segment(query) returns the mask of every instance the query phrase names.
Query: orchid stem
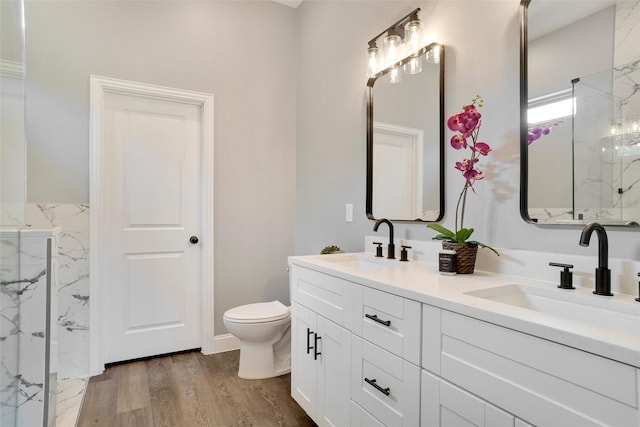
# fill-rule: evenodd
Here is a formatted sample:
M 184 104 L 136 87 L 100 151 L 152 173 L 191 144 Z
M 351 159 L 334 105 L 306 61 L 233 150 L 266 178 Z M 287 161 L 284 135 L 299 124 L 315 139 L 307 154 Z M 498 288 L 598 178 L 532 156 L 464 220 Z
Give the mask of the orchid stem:
M 455 233 L 457 237 L 458 229 L 458 218 L 461 217 L 460 226 L 461 229 L 463 227 L 464 213 L 464 208 L 466 201 L 466 194 L 468 186 L 466 182 L 465 185 L 462 190 L 458 199 L 457 206 L 456 204 L 455 223 Z M 462 210 L 462 215 L 460 216 L 459 214 L 460 208 L 460 204 L 464 199 Z

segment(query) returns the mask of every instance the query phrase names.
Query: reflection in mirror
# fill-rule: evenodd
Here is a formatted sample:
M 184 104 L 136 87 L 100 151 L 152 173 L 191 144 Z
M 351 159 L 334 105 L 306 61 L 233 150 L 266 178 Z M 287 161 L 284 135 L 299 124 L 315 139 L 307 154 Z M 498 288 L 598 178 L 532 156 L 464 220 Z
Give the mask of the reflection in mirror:
M 577 2 L 558 0 L 522 0 L 521 43 L 521 213 L 524 219 L 542 223 L 584 223 L 596 220 L 611 225 L 634 224 L 640 220 L 640 89 L 640 0 L 600 0 Z
M 443 217 L 444 211 L 443 127 L 444 101 L 444 47 L 437 44 L 431 44 L 399 62 L 403 69 L 402 80 L 394 83 L 398 67 L 389 67 L 368 81 L 369 96 L 367 122 L 367 214 L 370 219 L 387 218 L 398 221 L 438 221 Z M 422 70 L 415 72 L 418 67 Z

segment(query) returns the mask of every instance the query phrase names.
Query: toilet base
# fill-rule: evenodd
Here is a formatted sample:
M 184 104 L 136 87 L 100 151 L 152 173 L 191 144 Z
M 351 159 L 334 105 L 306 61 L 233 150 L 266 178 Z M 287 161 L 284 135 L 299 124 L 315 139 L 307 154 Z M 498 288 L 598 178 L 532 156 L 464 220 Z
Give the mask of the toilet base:
M 266 347 L 263 345 L 252 345 L 252 343 L 241 343 L 238 377 L 244 379 L 264 379 L 278 376 L 286 374 L 290 372 L 290 357 L 280 358 L 275 355 L 272 347 Z

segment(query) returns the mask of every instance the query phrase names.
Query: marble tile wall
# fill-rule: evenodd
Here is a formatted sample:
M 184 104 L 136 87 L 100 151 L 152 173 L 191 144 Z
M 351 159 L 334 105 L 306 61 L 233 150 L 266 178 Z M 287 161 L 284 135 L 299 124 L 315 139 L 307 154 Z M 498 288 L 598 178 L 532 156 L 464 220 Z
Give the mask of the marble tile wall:
M 89 265 L 89 205 L 82 204 L 28 203 L 26 207 L 26 221 L 34 227 L 61 227 L 58 248 L 59 253 L 58 270 L 58 308 L 59 374 L 60 378 L 84 378 L 89 376 Z
M 0 357 L 1 364 L 0 369 L 0 425 L 14 426 L 17 404 L 17 392 L 20 380 L 16 376 L 18 371 L 19 323 L 19 295 L 20 289 L 19 278 L 19 230 L 2 230 L 0 234 Z
M 0 395 L 2 402 L 1 425 L 31 426 L 42 425 L 48 407 L 55 415 L 55 396 L 57 373 L 57 328 L 52 328 L 50 337 L 47 336 L 47 283 L 50 278 L 52 320 L 56 318 L 57 260 L 57 229 L 41 230 L 31 228 L 27 230 L 13 231 L 3 230 L 0 236 L 0 242 L 3 246 L 3 254 L 0 288 L 2 295 L 0 306 L 0 324 L 2 347 L 2 389 Z M 52 241 L 52 269 L 47 271 L 47 241 L 50 237 Z M 47 341 L 51 342 L 51 351 L 47 353 Z
M 618 147 L 613 175 L 614 199 L 614 205 L 620 210 L 622 219 L 632 219 L 640 223 L 640 128 L 640 62 L 640 53 L 638 49 L 640 38 L 640 0 L 621 2 L 616 9 L 616 26 L 613 93 L 620 103 L 618 118 L 618 133 L 614 138 L 614 146 Z M 617 189 L 622 189 L 622 194 L 618 193 Z

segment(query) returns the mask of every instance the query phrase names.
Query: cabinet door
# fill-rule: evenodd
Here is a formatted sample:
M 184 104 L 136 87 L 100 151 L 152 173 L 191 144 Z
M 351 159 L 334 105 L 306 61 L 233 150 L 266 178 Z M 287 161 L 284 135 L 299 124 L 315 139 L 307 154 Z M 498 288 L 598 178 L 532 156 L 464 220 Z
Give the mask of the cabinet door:
M 317 412 L 317 393 L 316 370 L 317 363 L 314 359 L 314 334 L 317 333 L 317 315 L 309 310 L 298 304 L 292 304 L 292 337 L 291 360 L 291 395 L 310 417 L 316 420 Z
M 317 320 L 319 340 L 317 346 L 321 354 L 317 357 L 318 377 L 318 425 L 323 426 L 349 426 L 350 410 L 350 367 L 351 345 L 351 332 L 322 317 L 318 316 Z
M 510 414 L 455 386 L 422 369 L 421 380 L 421 427 L 428 427 L 442 426 L 447 427 L 514 427 L 515 417 Z

